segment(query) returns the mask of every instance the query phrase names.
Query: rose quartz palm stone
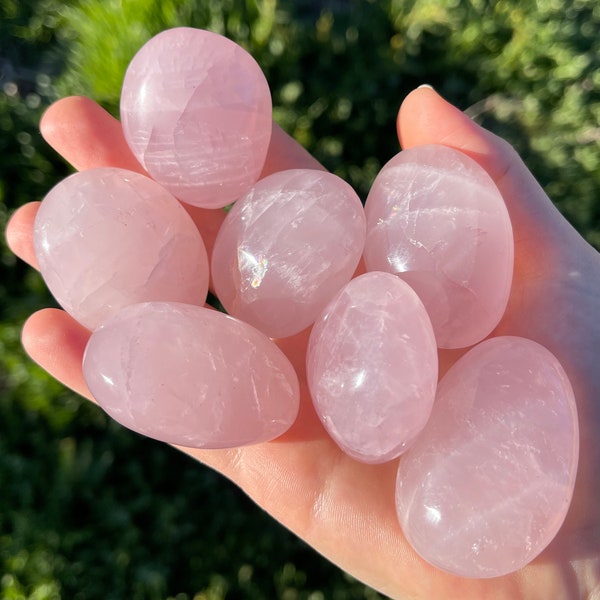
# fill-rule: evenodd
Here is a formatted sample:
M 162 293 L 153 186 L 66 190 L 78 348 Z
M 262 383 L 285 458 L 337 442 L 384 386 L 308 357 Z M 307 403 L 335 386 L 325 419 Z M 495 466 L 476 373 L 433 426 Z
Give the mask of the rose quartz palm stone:
M 366 202 L 367 230 L 364 259 L 368 270 L 380 270 L 397 274 L 414 288 L 425 305 L 431 318 L 439 347 L 446 348 L 468 347 L 485 338 L 499 322 L 507 305 L 513 274 L 513 235 L 508 213 L 502 198 L 491 178 L 474 160 L 453 149 L 436 145 L 428 145 L 403 151 L 390 160 L 376 177 Z
M 34 225 L 34 248 L 43 278 L 59 304 L 77 320 L 89 329 L 94 329 L 106 318 L 126 305 L 153 300 L 168 300 L 203 305 L 206 299 L 209 275 L 207 255 L 203 241 L 191 218 L 177 199 L 152 180 L 140 174 L 121 169 L 106 167 L 75 173 L 58 184 L 47 194 L 40 206 Z
M 83 364 L 84 377 L 93 396 L 109 415 L 128 428 L 155 439 L 188 447 L 209 448 L 237 447 L 267 441 L 284 433 L 292 424 L 297 414 L 299 399 L 299 385 L 293 366 L 275 344 L 260 332 L 245 323 L 211 309 L 176 303 L 146 303 L 129 306 L 107 321 L 92 334 L 86 349 Z
M 307 380 L 316 411 L 331 436 L 346 453 L 358 460 L 369 463 L 379 463 L 395 458 L 407 449 L 426 424 L 432 408 L 436 390 L 438 367 L 437 347 L 431 323 L 423 305 L 414 291 L 402 280 L 389 273 L 371 272 L 355 278 L 333 299 L 312 329 L 307 356 Z
M 212 258 L 212 274 L 216 292 L 225 309 L 231 314 L 253 325 L 271 337 L 286 337 L 297 333 L 312 324 L 327 303 L 352 276 L 358 264 L 364 245 L 366 222 L 362 205 L 352 187 L 335 175 L 323 171 L 298 169 L 276 173 L 259 181 L 248 194 L 236 203 L 226 217 L 215 242 Z
M 268 84 L 258 64 L 245 50 L 227 38 L 208 31 L 182 27 L 164 31 L 147 42 L 132 59 L 125 76 L 121 96 L 121 118 L 125 137 L 133 153 L 151 176 L 180 199 L 188 203 L 208 208 L 218 208 L 229 204 L 248 191 L 260 175 L 269 145 L 272 125 L 272 106 Z
M 552 540 L 564 520 L 574 488 L 579 446 L 577 413 L 571 386 L 560 364 L 548 350 L 531 340 L 513 337 L 498 337 L 482 342 L 459 360 L 440 381 L 431 420 L 413 446 L 401 459 L 398 473 L 396 502 L 401 525 L 408 540 L 419 554 L 435 566 L 461 576 L 479 578 L 495 577 L 520 569 L 537 556 Z

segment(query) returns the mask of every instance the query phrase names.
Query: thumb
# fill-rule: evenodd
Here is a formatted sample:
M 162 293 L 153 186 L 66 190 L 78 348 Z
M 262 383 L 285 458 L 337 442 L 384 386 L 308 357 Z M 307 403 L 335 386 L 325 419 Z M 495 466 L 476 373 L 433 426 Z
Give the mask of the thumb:
M 539 184 L 527 168 L 515 150 L 508 142 L 479 126 L 464 113 L 441 97 L 438 93 L 428 86 L 422 86 L 413 91 L 406 97 L 399 110 L 397 121 L 398 136 L 404 149 L 427 144 L 440 144 L 454 148 L 470 156 L 484 168 L 496 183 L 506 202 L 514 223 L 526 222 L 535 217 L 539 227 L 539 219 L 542 215 L 549 225 L 560 216 Z
M 558 211 L 512 146 L 506 141 L 475 123 L 467 115 L 445 100 L 429 86 L 421 86 L 406 97 L 399 110 L 397 121 L 398 136 L 404 149 L 427 144 L 440 144 L 457 149 L 471 157 L 485 169 L 495 182 L 505 201 L 512 221 L 515 239 L 515 254 L 519 258 L 515 268 L 523 274 L 537 274 L 542 266 L 540 257 L 562 245 L 572 243 L 574 239 L 579 237 Z

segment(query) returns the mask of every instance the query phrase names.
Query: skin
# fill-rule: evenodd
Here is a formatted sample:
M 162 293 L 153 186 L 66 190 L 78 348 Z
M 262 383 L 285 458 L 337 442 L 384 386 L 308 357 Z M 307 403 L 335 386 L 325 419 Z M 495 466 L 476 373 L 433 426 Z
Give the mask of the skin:
M 481 128 L 428 87 L 420 87 L 405 98 L 398 115 L 398 136 L 403 148 L 437 142 L 460 150 L 478 161 L 495 180 L 507 204 L 514 226 L 516 263 L 513 287 L 507 311 L 493 335 L 520 335 L 542 343 L 560 359 L 572 382 L 578 403 L 581 440 L 580 464 L 574 498 L 563 527 L 551 545 L 532 563 L 517 573 L 489 580 L 463 579 L 435 569 L 415 554 L 403 536 L 396 519 L 394 504 L 396 461 L 376 466 L 361 464 L 344 455 L 326 434 L 312 409 L 305 382 L 304 369 L 307 332 L 278 342 L 295 366 L 301 379 L 302 397 L 299 418 L 287 434 L 273 442 L 245 448 L 213 451 L 180 448 L 182 452 L 226 475 L 275 518 L 347 572 L 395 599 L 514 600 L 600 598 L 600 523 L 599 494 L 600 446 L 597 433 L 600 423 L 600 374 L 594 352 L 600 345 L 600 257 L 561 216 L 512 148 L 506 142 Z M 65 98 L 51 107 L 42 120 L 41 131 L 48 143 L 79 170 L 100 166 L 117 166 L 141 170 L 126 145 L 118 123 L 88 98 Z M 24 326 L 22 341 L 31 358 L 64 384 L 90 399 L 81 371 L 81 359 L 89 333 L 62 311 L 46 309 L 32 315 Z M 280 129 L 276 127 L 264 174 L 287 168 L 323 168 Z M 34 202 L 17 210 L 7 228 L 7 241 L 16 255 L 36 267 L 32 244 L 32 224 L 39 204 Z M 223 217 L 222 211 L 189 209 L 210 248 Z M 442 372 L 456 360 L 460 352 L 447 350 L 440 355 Z

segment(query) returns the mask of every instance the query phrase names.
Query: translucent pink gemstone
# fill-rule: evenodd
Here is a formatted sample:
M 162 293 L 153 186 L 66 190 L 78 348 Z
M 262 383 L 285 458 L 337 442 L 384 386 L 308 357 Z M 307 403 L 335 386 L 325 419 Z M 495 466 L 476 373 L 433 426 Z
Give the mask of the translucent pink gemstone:
M 328 306 L 312 329 L 307 357 L 307 377 L 315 409 L 329 433 L 344 451 L 360 461 L 376 463 L 392 459 L 405 451 L 426 424 L 434 401 L 438 372 L 437 349 L 431 324 L 423 305 L 414 291 L 402 280 L 388 273 L 371 272 L 353 279 Z
M 443 146 L 431 145 L 413 148 L 399 153 L 385 165 L 375 180 L 365 206 L 367 217 L 367 238 L 364 258 L 368 270 L 381 270 L 397 274 L 415 289 L 429 312 L 439 347 L 446 348 L 466 347 L 484 339 L 500 321 L 506 307 L 512 281 L 513 263 L 513 235 L 508 213 L 503 200 L 493 181 L 477 163 L 460 152 Z
M 327 303 L 343 285 L 350 280 L 358 264 L 364 245 L 366 223 L 362 206 L 354 190 L 340 178 L 330 173 L 313 170 L 289 170 L 274 174 L 258 182 L 252 190 L 235 204 L 219 231 L 212 257 L 213 281 L 217 295 L 229 313 L 253 325 L 271 337 L 285 337 L 297 333 L 312 324 Z
M 241 47 L 224 37 L 208 31 L 182 27 L 164 31 L 147 42 L 134 57 L 126 73 L 121 94 L 121 116 L 125 137 L 134 154 L 151 176 L 182 200 L 190 204 L 211 208 L 223 207 L 244 194 L 258 178 L 262 169 L 270 139 L 272 124 L 270 91 L 266 80 L 256 61 Z
M 397 505 L 400 522 L 408 539 L 419 554 L 435 566 L 461 576 L 482 578 L 499 576 L 520 569 L 538 555 L 551 541 L 563 522 L 573 493 L 578 457 L 578 422 L 572 388 L 560 364 L 548 350 L 533 341 L 513 336 L 490 339 L 473 348 L 450 369 L 440 382 L 432 416 L 424 431 L 400 462 L 397 484 Z
M 50 290 L 61 306 L 86 327 L 93 329 L 103 320 L 123 307 L 134 303 L 153 300 L 167 300 L 198 304 L 205 303 L 209 278 L 207 254 L 201 237 L 192 220 L 177 199 L 152 180 L 137 173 L 115 168 L 98 168 L 74 174 L 62 181 L 50 191 L 41 204 L 34 226 L 34 247 L 42 275 Z
M 235 447 L 270 440 L 284 433 L 292 424 L 297 414 L 299 399 L 298 380 L 292 365 L 275 344 L 251 326 L 211 309 L 175 303 L 147 303 L 128 307 L 104 323 L 91 337 L 85 352 L 83 368 L 86 381 L 94 397 L 109 415 L 125 426 L 142 434 L 162 441 L 190 447 L 211 448 Z

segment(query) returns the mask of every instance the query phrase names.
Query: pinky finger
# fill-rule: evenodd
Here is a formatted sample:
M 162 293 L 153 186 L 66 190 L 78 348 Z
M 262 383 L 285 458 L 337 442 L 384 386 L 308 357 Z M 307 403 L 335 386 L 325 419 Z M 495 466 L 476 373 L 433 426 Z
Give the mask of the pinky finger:
M 22 342 L 26 351 L 33 360 L 56 379 L 77 393 L 91 400 L 92 398 L 84 379 L 82 371 L 82 361 L 85 348 L 91 333 L 63 311 L 56 309 L 44 309 L 31 315 L 24 325 L 22 333 Z
M 34 220 L 41 202 L 30 202 L 17 209 L 12 216 L 6 228 L 6 238 L 7 244 L 14 254 L 34 268 L 39 270 L 37 259 L 34 250 L 32 233 Z

